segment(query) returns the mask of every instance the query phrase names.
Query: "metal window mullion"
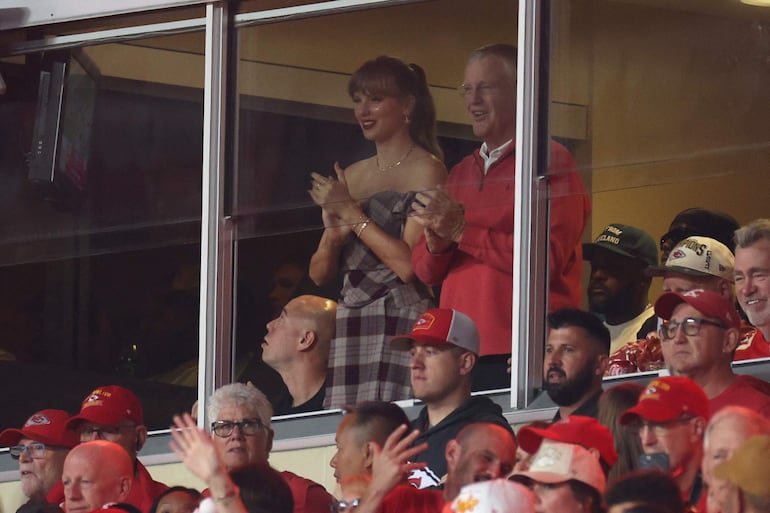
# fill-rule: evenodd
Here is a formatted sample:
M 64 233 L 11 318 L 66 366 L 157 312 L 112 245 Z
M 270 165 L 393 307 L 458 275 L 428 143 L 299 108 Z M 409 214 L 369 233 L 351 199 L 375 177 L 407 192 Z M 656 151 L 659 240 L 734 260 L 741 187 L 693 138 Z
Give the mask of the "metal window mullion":
M 232 274 L 231 239 L 229 224 L 224 217 L 225 148 L 226 115 L 225 102 L 227 71 L 226 40 L 228 19 L 226 1 L 207 5 L 206 18 L 202 182 L 201 243 L 201 259 L 198 386 L 199 424 L 204 425 L 206 398 L 219 386 L 230 381 L 232 370 L 232 350 L 229 341 L 232 289 L 232 281 L 227 278 Z
M 525 408 L 533 397 L 535 388 L 540 381 L 542 350 L 540 342 L 543 338 L 546 297 L 545 276 L 548 263 L 547 243 L 544 239 L 547 234 L 547 211 L 544 192 L 545 182 L 537 179 L 537 147 L 538 121 L 537 117 L 540 16 L 540 0 L 519 0 L 517 93 L 515 201 L 514 212 L 513 282 L 512 319 L 512 353 L 515 359 L 511 371 L 511 408 Z

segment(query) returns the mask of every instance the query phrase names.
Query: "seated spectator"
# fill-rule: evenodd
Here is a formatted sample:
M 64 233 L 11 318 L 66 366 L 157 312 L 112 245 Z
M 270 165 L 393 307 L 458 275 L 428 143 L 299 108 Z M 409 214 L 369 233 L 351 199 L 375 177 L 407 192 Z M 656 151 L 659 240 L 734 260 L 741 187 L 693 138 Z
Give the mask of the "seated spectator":
M 591 271 L 587 292 L 590 311 L 599 315 L 603 320 L 610 332 L 611 342 L 610 353 L 613 353 L 628 342 L 644 338 L 646 334 L 657 329 L 657 324 L 652 307 L 648 302 L 648 294 L 652 279 L 644 274 L 646 267 L 658 265 L 658 257 L 656 244 L 650 235 L 638 228 L 626 225 L 614 223 L 607 226 L 594 242 L 583 245 L 583 258 L 591 263 Z
M 277 317 L 267 324 L 267 333 L 262 344 L 262 358 L 264 362 L 278 372 L 286 385 L 292 398 L 292 404 L 284 411 L 278 411 L 277 414 L 290 414 L 321 410 L 323 406 L 330 344 L 335 332 L 336 306 L 334 301 L 316 296 L 303 295 L 288 302 Z
M 684 513 L 685 507 L 678 485 L 670 474 L 659 470 L 641 470 L 631 472 L 620 476 L 611 482 L 605 494 L 605 502 L 609 513 L 631 513 L 637 506 L 651 506 L 661 513 Z
M 674 248 L 662 266 L 650 266 L 645 272 L 650 277 L 663 277 L 663 291 L 681 293 L 697 289 L 709 290 L 722 295 L 730 299 L 734 299 L 733 289 L 734 271 L 734 256 L 730 249 L 722 243 L 712 238 L 697 236 L 691 236 L 679 242 Z
M 244 504 L 239 488 L 233 481 L 222 457 L 221 453 L 215 446 L 211 436 L 204 430 L 198 428 L 195 422 L 188 413 L 181 416 L 174 416 L 174 425 L 171 430 L 172 440 L 170 444 L 171 449 L 188 469 L 196 476 L 204 482 L 207 487 L 204 492 L 205 498 L 201 501 L 199 509 L 200 513 L 278 513 L 262 511 L 249 511 Z M 247 464 L 240 468 L 247 468 Z M 281 513 L 288 513 L 289 509 Z
M 699 511 L 731 513 L 739 510 L 737 489 L 727 481 L 715 478 L 713 470 L 715 466 L 721 462 L 731 458 L 735 451 L 750 437 L 761 434 L 770 435 L 770 423 L 767 419 L 756 412 L 740 406 L 727 406 L 711 417 L 706 429 L 704 439 L 704 454 L 702 464 L 702 469 L 704 481 L 707 487 L 707 494 L 702 498 L 698 508 Z
M 139 513 L 135 506 L 123 503 L 128 499 L 133 482 L 134 466 L 130 456 L 119 444 L 103 440 L 94 440 L 82 443 L 71 450 L 65 460 L 62 473 L 65 500 L 63 509 L 68 513 L 87 513 L 97 511 L 101 513 Z
M 339 425 L 335 437 L 336 451 L 330 462 L 330 466 L 334 469 L 335 480 L 339 483 L 349 480 L 357 476 L 371 476 L 371 467 L 374 454 L 372 444 L 382 446 L 393 431 L 400 426 L 410 424 L 402 408 L 392 403 L 377 401 L 367 401 L 344 409 L 346 413 Z
M 457 497 L 443 509 L 443 513 L 535 513 L 535 503 L 536 499 L 531 491 L 521 484 L 504 479 L 493 480 L 470 484 L 463 487 Z
M 181 486 L 173 486 L 158 496 L 153 503 L 148 512 L 149 513 L 193 513 L 197 508 L 199 504 L 201 496 L 200 492 L 194 489 Z
M 479 352 L 479 335 L 474 322 L 467 316 L 455 310 L 439 308 L 429 310 L 419 317 L 411 333 L 394 337 L 389 343 L 395 349 L 411 351 L 411 381 L 415 398 L 422 400 L 425 405 L 411 426 L 421 432 L 415 443 L 429 442 L 427 449 L 415 455 L 413 461 L 427 464 L 410 476 L 410 482 L 419 488 L 435 487 L 439 485 L 443 476 L 447 473 L 447 463 L 445 459 L 445 448 L 448 442 L 456 437 L 463 427 L 471 423 L 482 422 L 497 424 L 513 434 L 509 424 L 503 416 L 501 407 L 485 396 L 471 396 L 472 373 L 477 361 Z
M 714 469 L 714 475 L 718 478 L 726 480 L 739 488 L 738 508 L 737 513 L 767 513 L 770 509 L 770 481 L 767 477 L 767 463 L 770 459 L 770 435 L 759 435 L 751 438 L 738 448 L 729 460 L 721 463 Z
M 731 216 L 722 212 L 710 209 L 696 207 L 687 209 L 677 214 L 672 221 L 667 232 L 660 237 L 661 262 L 666 262 L 672 249 L 683 240 L 694 235 L 706 237 L 716 240 L 727 246 L 731 253 L 734 253 L 734 246 L 733 233 L 739 226 L 736 220 Z
M 599 319 L 589 313 L 574 309 L 561 309 L 548 315 L 547 322 L 549 329 L 545 346 L 545 353 L 543 365 L 543 388 L 551 399 L 559 406 L 554 421 L 573 415 L 596 417 L 598 413 L 598 403 L 602 390 L 602 378 L 606 370 L 610 339 L 609 332 Z
M 721 242 L 707 237 L 691 236 L 679 242 L 670 254 L 664 265 L 648 267 L 645 272 L 649 276 L 663 276 L 663 291 L 681 293 L 699 289 L 708 290 L 722 295 L 734 302 L 733 285 L 733 272 L 734 258 L 732 252 Z M 610 357 L 613 375 L 641 371 L 655 370 L 665 367 L 657 331 L 639 340 L 628 343 Z M 746 332 L 754 332 L 749 327 Z M 619 368 L 623 363 L 623 370 Z
M 603 472 L 607 474 L 617 460 L 618 456 L 614 446 L 613 436 L 609 429 L 600 424 L 595 418 L 572 415 L 550 425 L 544 429 L 528 426 L 522 427 L 518 433 L 519 444 L 529 453 L 535 453 L 546 440 L 579 445 L 593 453 L 599 459 Z
M 252 464 L 266 462 L 272 449 L 273 433 L 271 425 L 272 407 L 264 394 L 254 387 L 240 383 L 234 383 L 218 388 L 212 395 L 207 406 L 208 419 L 212 419 L 211 428 L 213 444 L 217 451 L 227 472 L 231 473 Z M 327 513 L 332 498 L 321 485 L 284 470 L 281 474 L 291 490 L 294 498 L 294 513 Z
M 67 421 L 67 428 L 75 430 L 78 434 L 81 442 L 100 439 L 114 442 L 123 447 L 132 460 L 134 471 L 132 477 L 133 485 L 124 501 L 143 512 L 148 510 L 156 497 L 169 488 L 164 484 L 153 480 L 150 474 L 137 457 L 137 453 L 141 450 L 147 439 L 147 429 L 144 424 L 143 411 L 138 398 L 128 389 L 115 385 L 98 387 L 83 400 L 80 413 Z M 58 493 L 56 487 L 50 492 L 49 497 Z
M 20 429 L 9 428 L 0 433 L 0 446 L 9 447 L 10 456 L 19 461 L 19 467 L 22 492 L 29 501 L 18 508 L 17 513 L 52 513 L 59 510 L 58 506 L 64 499 L 63 495 L 51 497 L 52 501 L 46 501 L 46 496 L 61 479 L 64 461 L 70 449 L 79 442 L 75 433 L 66 429 L 66 423 L 70 417 L 68 413 L 62 410 L 48 409 L 37 412 L 30 417 Z
M 597 457 L 579 445 L 545 440 L 540 446 L 528 470 L 515 473 L 510 479 L 527 484 L 535 494 L 538 513 L 603 513 L 602 494 L 604 493 L 606 480 Z
M 770 270 L 770 219 L 758 219 L 735 231 L 735 289 L 737 298 L 749 321 L 757 330 L 751 340 L 745 341 L 736 351 L 736 359 L 744 359 L 770 357 L 770 297 L 770 281 L 766 278 Z
M 675 375 L 687 376 L 698 384 L 709 398 L 711 414 L 728 405 L 741 405 L 757 411 L 770 419 L 770 384 L 748 375 L 736 375 L 731 367 L 732 358 L 740 337 L 740 317 L 731 300 L 714 292 L 697 289 L 683 294 L 668 292 L 659 297 L 655 305 L 655 313 L 665 321 L 660 330 L 664 360 L 671 373 Z
M 689 506 L 695 506 L 699 502 L 703 487 L 700 469 L 703 454 L 702 441 L 703 435 L 709 416 L 709 401 L 702 389 L 691 379 L 679 376 L 668 376 L 652 380 L 644 389 L 637 405 L 622 414 L 620 420 L 621 424 L 634 424 L 638 431 L 644 454 L 643 460 L 646 466 L 659 464 L 673 476 L 677 483 L 682 497 Z
M 376 451 L 371 482 L 355 513 L 402 513 L 406 511 L 416 511 L 440 513 L 445 504 L 455 499 L 463 486 L 476 482 L 505 477 L 514 467 L 516 456 L 516 444 L 512 434 L 499 425 L 487 423 L 474 423 L 466 426 L 458 433 L 457 437 L 446 444 L 447 477 L 444 490 L 419 489 L 407 484 L 400 484 L 405 474 L 425 464 L 409 461 L 414 455 L 425 449 L 426 443 L 411 447 L 418 434 L 417 430 L 404 437 L 406 426 L 399 427 L 388 439 L 381 449 Z
M 607 474 L 608 482 L 633 470 L 638 468 L 639 457 L 642 453 L 641 443 L 639 439 L 629 426 L 620 424 L 620 415 L 637 404 L 644 386 L 638 383 L 628 382 L 614 385 L 603 392 L 599 400 L 599 410 L 598 421 L 609 429 L 612 434 L 615 448 L 618 455 L 618 459 Z

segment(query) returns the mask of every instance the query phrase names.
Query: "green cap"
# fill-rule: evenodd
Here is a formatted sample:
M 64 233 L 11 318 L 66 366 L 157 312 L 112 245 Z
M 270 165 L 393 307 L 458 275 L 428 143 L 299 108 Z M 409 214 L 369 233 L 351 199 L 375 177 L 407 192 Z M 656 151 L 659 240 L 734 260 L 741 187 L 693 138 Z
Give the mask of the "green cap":
M 659 261 L 656 242 L 648 233 L 638 228 L 627 225 L 614 223 L 606 226 L 602 233 L 591 243 L 583 244 L 583 260 L 591 260 L 595 248 L 602 248 L 620 255 L 640 260 L 650 266 L 657 266 Z

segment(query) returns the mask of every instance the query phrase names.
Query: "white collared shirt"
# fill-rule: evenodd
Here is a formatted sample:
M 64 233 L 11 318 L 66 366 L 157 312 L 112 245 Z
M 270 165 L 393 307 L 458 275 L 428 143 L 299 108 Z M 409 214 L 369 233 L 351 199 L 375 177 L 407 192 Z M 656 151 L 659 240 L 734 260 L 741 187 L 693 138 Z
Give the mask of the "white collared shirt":
M 512 138 L 497 148 L 489 152 L 486 142 L 483 143 L 480 149 L 480 155 L 484 161 L 484 174 L 486 174 L 491 165 L 495 163 L 499 159 L 502 154 L 512 142 Z

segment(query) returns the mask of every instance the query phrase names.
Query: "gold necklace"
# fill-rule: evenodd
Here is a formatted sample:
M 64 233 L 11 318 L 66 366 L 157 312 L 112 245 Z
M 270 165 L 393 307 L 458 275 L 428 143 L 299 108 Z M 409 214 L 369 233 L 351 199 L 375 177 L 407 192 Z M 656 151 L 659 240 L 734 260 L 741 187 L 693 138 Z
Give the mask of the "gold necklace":
M 413 143 L 406 153 L 401 159 L 394 163 L 383 167 L 380 167 L 379 159 L 378 155 L 375 156 L 377 169 L 381 172 L 384 172 L 396 167 L 400 166 L 409 156 L 413 150 L 415 145 Z

